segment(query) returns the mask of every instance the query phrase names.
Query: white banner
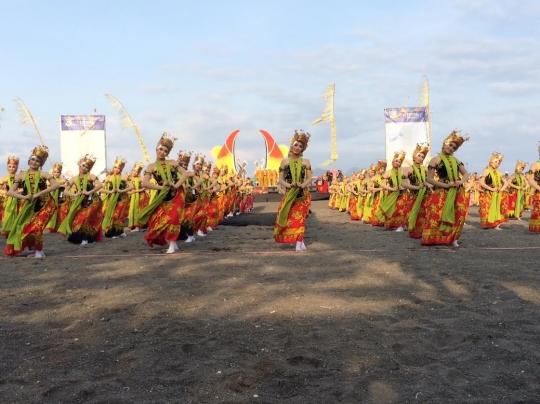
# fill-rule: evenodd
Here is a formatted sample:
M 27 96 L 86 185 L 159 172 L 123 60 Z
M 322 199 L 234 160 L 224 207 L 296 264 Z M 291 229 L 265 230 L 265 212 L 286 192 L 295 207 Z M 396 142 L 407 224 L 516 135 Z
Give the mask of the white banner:
M 403 166 L 408 166 L 412 165 L 412 154 L 416 147 L 417 143 L 428 143 L 429 132 L 427 108 L 423 107 L 415 108 L 389 108 L 384 110 L 386 139 L 386 156 L 388 167 L 391 167 L 391 163 L 395 152 L 400 151 L 406 152 L 406 157 Z
M 98 176 L 102 179 L 106 172 L 107 157 L 106 156 L 106 142 L 105 119 L 105 115 L 61 115 L 61 157 L 63 164 L 63 173 L 67 178 L 78 174 L 78 160 L 83 156 L 87 154 L 92 154 L 97 158 L 96 162 L 92 169 L 91 173 Z

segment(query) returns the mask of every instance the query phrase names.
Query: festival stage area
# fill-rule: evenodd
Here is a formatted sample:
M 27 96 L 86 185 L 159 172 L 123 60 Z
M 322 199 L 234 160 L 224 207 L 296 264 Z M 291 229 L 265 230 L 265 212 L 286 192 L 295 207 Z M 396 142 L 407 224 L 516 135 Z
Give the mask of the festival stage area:
M 523 221 L 503 224 L 504 231 L 481 230 L 477 210 L 472 208 L 461 238 L 462 248 L 424 247 L 404 234 L 349 221 L 347 214 L 329 210 L 325 200 L 313 202 L 305 236 L 308 252 L 295 253 L 290 245 L 277 245 L 273 239 L 273 223 L 279 202 L 257 203 L 250 214 L 235 216 L 227 221 L 248 220 L 248 226 L 222 226 L 191 244 L 179 243 L 180 252 L 166 255 L 163 248 L 148 248 L 142 233 L 128 233 L 126 238 L 112 239 L 85 248 L 69 244 L 56 234 L 45 234 L 45 259 L 1 258 L 0 323 L 0 401 L 7 403 L 328 403 L 540 403 L 539 372 L 540 298 L 539 237 L 528 232 L 528 211 Z

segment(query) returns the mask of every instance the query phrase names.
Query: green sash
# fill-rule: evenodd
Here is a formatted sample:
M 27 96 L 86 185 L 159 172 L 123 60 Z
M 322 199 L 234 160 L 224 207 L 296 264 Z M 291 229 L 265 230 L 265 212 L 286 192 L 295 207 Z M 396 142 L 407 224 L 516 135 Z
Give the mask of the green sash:
M 59 227 L 58 232 L 67 236 L 68 235 L 72 234 L 72 222 L 76 214 L 86 195 L 78 195 L 75 200 L 70 206 L 70 208 L 66 217 Z M 86 190 L 88 182 L 88 174 L 85 174 L 83 178 L 83 183 L 81 188 L 80 181 L 80 176 L 77 176 L 74 181 L 77 191 Z
M 516 203 L 514 213 L 514 217 L 519 218 L 520 212 L 522 211 L 524 204 L 524 193 L 522 189 L 519 189 L 517 192 L 516 199 Z M 516 173 L 515 177 L 517 180 L 517 185 L 521 188 L 524 186 L 524 182 L 522 177 L 520 174 Z
M 2 226 L 2 233 L 9 233 L 13 227 L 16 219 L 18 206 L 18 202 L 17 198 L 6 196 L 6 199 L 4 203 L 4 216 Z M 8 176 L 7 184 L 10 190 L 12 189 L 13 185 L 12 178 Z
M 297 187 L 291 187 L 285 195 L 281 210 L 278 212 L 277 219 L 277 223 L 279 227 L 287 227 L 287 222 L 288 214 L 292 205 L 298 194 L 301 189 Z M 302 165 L 302 160 L 303 159 L 299 158 L 295 161 L 289 157 L 289 166 L 291 173 L 293 183 L 300 182 L 301 171 Z M 274 234 L 276 235 L 279 234 L 279 230 L 276 226 Z
M 22 233 L 25 227 L 31 220 L 37 200 L 36 198 L 31 201 L 26 201 L 16 218 L 7 240 L 7 244 L 12 244 L 15 251 L 20 251 L 22 243 Z M 27 192 L 33 195 L 37 193 L 39 188 L 40 172 L 36 171 L 34 178 L 34 187 L 31 186 L 28 169 L 25 174 L 25 184 Z
M 359 180 L 358 179 L 356 183 L 356 187 L 358 194 L 356 208 L 358 215 L 362 209 L 362 205 L 364 200 L 364 196 L 361 192 L 361 181 Z
M 51 219 L 47 225 L 46 228 L 53 229 L 56 227 L 57 216 L 58 210 L 58 203 L 60 189 L 57 189 L 50 193 L 50 194 L 54 201 L 56 206 L 57 206 L 57 209 L 54 210 L 54 213 Z M 53 180 L 59 182 L 59 181 L 52 177 L 51 181 Z
M 139 212 L 136 219 L 139 224 L 145 225 L 148 221 L 151 215 L 154 211 L 163 201 L 167 195 L 171 187 L 167 186 L 162 188 L 159 192 L 145 208 Z M 172 182 L 172 177 L 171 168 L 169 162 L 165 159 L 165 171 L 159 162 L 157 160 L 155 163 L 157 170 L 161 178 L 169 182 Z
M 131 193 L 129 210 L 128 225 L 130 227 L 134 227 L 136 223 L 136 216 L 138 212 L 140 200 L 140 193 L 136 191 L 140 190 L 140 184 L 139 179 L 140 178 L 136 177 L 131 179 L 134 186 L 134 192 L 132 195 Z
M 120 194 L 118 191 L 113 194 L 108 194 L 108 202 L 107 209 L 105 213 L 105 216 L 102 223 L 102 227 L 106 232 L 112 224 L 112 216 L 116 207 Z M 111 183 L 114 189 L 119 189 L 121 182 L 121 175 L 112 175 Z
M 402 186 L 401 170 L 392 168 L 390 172 L 393 186 L 397 186 L 398 190 L 394 191 L 384 197 L 379 204 L 380 209 L 378 209 L 376 214 L 380 221 L 384 221 L 386 217 L 392 217 L 395 211 L 396 203 L 401 191 L 398 189 Z
M 500 208 L 502 192 L 498 191 L 491 192 L 491 198 L 487 221 L 490 223 L 494 223 L 502 219 L 503 217 L 500 211 Z M 489 171 L 492 181 L 492 185 L 497 188 L 501 186 L 501 174 L 497 170 L 493 170 L 490 166 Z
M 450 231 L 455 221 L 455 199 L 457 195 L 457 187 L 450 187 L 448 191 L 447 197 L 444 205 L 441 220 L 442 218 L 440 229 L 444 231 Z M 439 156 L 444 164 L 450 182 L 456 181 L 458 177 L 458 168 L 457 161 L 455 157 L 451 155 L 447 157 L 442 153 L 440 153 Z
M 420 210 L 422 202 L 426 192 L 428 188 L 424 187 L 419 190 L 417 197 L 409 215 L 408 226 L 410 229 L 415 228 L 418 214 Z M 421 183 L 425 183 L 426 179 L 426 172 L 424 167 L 420 165 L 419 169 L 414 165 L 412 165 L 416 177 L 420 180 Z

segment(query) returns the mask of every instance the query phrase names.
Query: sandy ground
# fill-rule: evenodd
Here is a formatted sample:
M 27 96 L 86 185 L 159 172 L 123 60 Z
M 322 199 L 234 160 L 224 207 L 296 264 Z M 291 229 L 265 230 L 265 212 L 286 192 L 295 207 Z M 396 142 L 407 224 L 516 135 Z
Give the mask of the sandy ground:
M 486 403 L 539 403 L 540 399 L 540 236 L 528 232 L 527 221 L 504 224 L 505 231 L 481 230 L 475 207 L 470 213 L 459 250 L 446 247 L 423 247 L 404 233 L 395 233 L 350 221 L 346 214 L 328 210 L 325 201 L 316 201 L 306 231 L 307 253 L 297 253 L 273 242 L 272 226 L 278 203 L 259 203 L 251 214 L 233 218 L 206 237 L 192 244 L 181 244 L 179 254 L 165 255 L 163 249 L 149 249 L 140 233 L 130 233 L 126 239 L 110 240 L 84 248 L 67 243 L 57 235 L 46 235 L 46 259 L 0 258 L 1 285 L 0 292 L 0 403 Z

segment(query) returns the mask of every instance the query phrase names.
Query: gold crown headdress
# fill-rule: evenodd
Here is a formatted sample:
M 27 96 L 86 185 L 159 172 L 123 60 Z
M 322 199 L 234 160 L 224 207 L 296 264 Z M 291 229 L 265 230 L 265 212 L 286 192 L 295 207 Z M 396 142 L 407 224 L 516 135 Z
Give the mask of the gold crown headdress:
M 501 162 L 502 163 L 504 157 L 503 154 L 502 154 L 498 152 L 493 152 L 491 157 L 490 159 L 490 163 L 494 161 L 498 161 L 500 165 Z
M 57 170 L 61 173 L 63 168 L 63 163 L 61 162 L 57 162 L 53 164 L 52 169 L 53 173 L 56 169 Z
M 377 170 L 379 170 L 381 168 L 386 168 L 387 166 L 387 161 L 382 159 L 378 160 L 376 171 Z
M 195 157 L 193 165 L 199 163 L 203 165 L 204 165 L 205 161 L 205 155 L 201 154 L 197 154 Z
M 79 165 L 85 164 L 90 172 L 97 159 L 96 157 L 90 154 L 86 154 L 85 156 L 81 157 L 79 161 Z
M 362 168 L 358 174 L 360 176 L 364 176 L 364 178 L 367 173 L 367 170 L 363 168 L 363 170 Z
M 466 137 L 461 136 L 461 131 L 457 130 L 453 130 L 448 137 L 444 140 L 443 145 L 446 145 L 452 142 L 456 143 L 458 145 L 458 149 L 465 141 L 467 141 L 471 138 L 468 136 L 464 136 Z
M 19 163 L 19 157 L 13 155 L 9 155 L 7 159 L 7 164 L 11 164 L 18 165 Z
M 406 152 L 404 151 L 398 151 L 394 152 L 394 155 L 393 160 L 397 160 L 398 158 L 402 163 L 405 158 L 406 154 Z
M 121 172 L 124 168 L 127 161 L 126 159 L 121 157 L 117 157 L 114 162 L 114 163 L 113 167 L 116 167 L 120 169 Z
M 214 174 L 219 175 L 220 173 L 220 168 L 216 166 L 213 169 L 212 174 Z
M 31 155 L 31 157 L 34 156 L 39 157 L 41 164 L 42 167 L 43 165 L 47 159 L 49 154 L 49 150 L 47 146 L 43 145 L 39 145 L 41 146 L 37 146 L 32 150 Z
M 183 151 L 179 151 L 177 161 L 180 163 L 184 163 L 189 164 L 193 151 L 185 151 L 181 150 Z
M 228 165 L 226 164 L 222 164 L 221 169 L 224 170 L 225 174 L 229 173 L 228 172 Z
M 417 143 L 416 147 L 413 153 L 413 157 L 415 157 L 420 153 L 424 155 L 424 159 L 430 149 L 429 144 L 430 143 Z
M 309 140 L 311 136 L 308 132 L 304 132 L 301 128 L 300 130 L 295 130 L 295 132 L 292 139 L 291 140 L 290 144 L 291 148 L 293 146 L 295 142 L 300 142 L 303 146 L 303 151 L 307 150 Z
M 178 140 L 177 139 L 177 138 L 165 132 L 164 132 L 158 142 L 157 147 L 161 145 L 167 147 L 169 153 L 172 149 L 174 145 L 174 141 Z
M 210 162 L 204 162 L 201 169 L 210 171 L 212 167 L 212 163 Z
M 370 164 L 369 171 L 373 171 L 376 172 L 378 167 L 377 164 L 372 164 L 371 166 Z
M 144 167 L 144 163 L 142 162 L 136 162 L 133 167 L 132 170 L 132 171 L 136 171 L 137 175 L 139 175 Z
M 518 160 L 516 166 L 516 170 L 519 169 L 520 169 L 524 170 L 528 163 L 526 162 L 524 162 L 520 160 Z

